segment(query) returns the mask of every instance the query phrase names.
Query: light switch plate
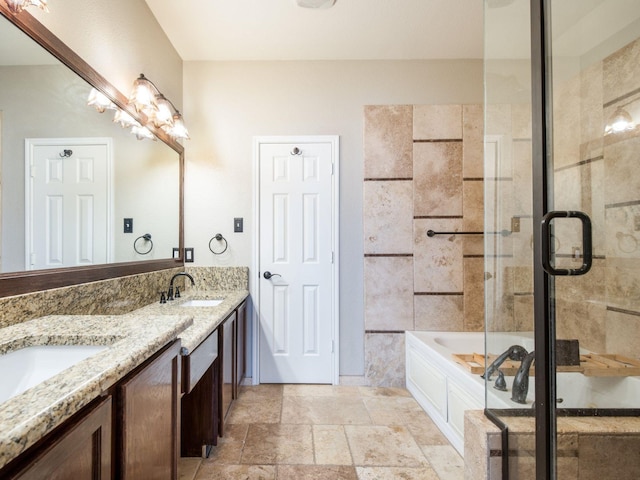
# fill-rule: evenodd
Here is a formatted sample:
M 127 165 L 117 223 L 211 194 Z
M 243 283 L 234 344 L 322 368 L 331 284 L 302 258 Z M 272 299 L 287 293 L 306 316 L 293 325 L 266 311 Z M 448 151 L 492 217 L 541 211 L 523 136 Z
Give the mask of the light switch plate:
M 172 258 L 175 259 L 179 259 L 180 257 L 180 249 L 177 247 L 173 247 L 172 252 Z
M 123 226 L 124 230 L 124 233 L 133 233 L 133 219 L 131 218 L 124 218 Z
M 185 257 L 184 259 L 185 263 L 190 263 L 194 262 L 194 248 L 185 248 Z
M 234 219 L 234 232 L 236 233 L 243 232 L 243 218 L 241 217 L 237 217 L 235 218 Z

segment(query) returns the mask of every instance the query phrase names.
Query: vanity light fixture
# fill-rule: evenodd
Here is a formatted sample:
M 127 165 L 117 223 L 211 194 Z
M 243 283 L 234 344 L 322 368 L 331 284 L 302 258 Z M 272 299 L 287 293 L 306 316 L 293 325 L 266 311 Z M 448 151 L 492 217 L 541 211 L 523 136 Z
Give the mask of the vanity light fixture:
M 131 132 L 135 135 L 138 140 L 149 139 L 155 141 L 157 140 L 156 136 L 146 127 L 138 124 L 131 127 Z
M 94 88 L 92 88 L 87 101 L 87 105 L 92 106 L 100 113 L 102 113 L 108 109 L 112 110 L 116 110 L 118 109 L 116 105 L 101 92 Z
M 134 119 L 129 113 L 121 109 L 117 109 L 114 115 L 113 122 L 119 123 L 122 128 L 127 128 L 131 127 L 135 125 L 140 126 L 139 122 Z
M 604 135 L 607 135 L 619 133 L 632 130 L 636 128 L 636 125 L 628 111 L 624 107 L 634 102 L 630 102 L 617 107 L 613 114 L 609 119 L 605 127 Z
M 14 14 L 18 14 L 26 8 L 32 6 L 38 7 L 40 9 L 48 13 L 47 0 L 4 0 L 8 7 Z
M 166 98 L 159 90 L 156 85 L 142 74 L 141 74 L 134 82 L 133 88 L 128 100 L 129 104 L 133 105 L 137 112 L 143 113 L 156 128 L 160 128 L 169 135 L 178 139 L 190 139 L 181 114 L 171 101 Z

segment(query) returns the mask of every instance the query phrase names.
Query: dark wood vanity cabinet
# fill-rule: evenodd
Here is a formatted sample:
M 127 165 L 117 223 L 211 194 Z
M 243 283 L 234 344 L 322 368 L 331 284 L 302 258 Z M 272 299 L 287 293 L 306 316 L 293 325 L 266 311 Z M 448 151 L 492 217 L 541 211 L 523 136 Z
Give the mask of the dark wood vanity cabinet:
M 210 447 L 216 445 L 220 430 L 219 407 L 219 370 L 218 347 L 218 332 L 214 330 L 193 352 L 183 357 L 183 392 L 181 414 L 181 457 L 191 457 L 208 456 Z
M 244 302 L 219 326 L 219 339 L 221 346 L 221 386 L 220 405 L 221 437 L 224 433 L 224 421 L 233 400 L 238 398 L 239 386 L 246 374 L 246 302 Z
M 124 480 L 164 480 L 177 478 L 180 395 L 181 384 L 180 371 L 180 342 L 176 341 L 163 350 L 152 359 L 124 378 L 116 387 L 116 478 Z
M 65 480 L 69 479 L 80 480 L 110 480 L 112 473 L 111 445 L 112 441 L 112 399 L 110 395 L 105 398 L 97 401 L 75 416 L 48 438 L 43 439 L 40 445 L 36 447 L 36 453 L 23 456 L 26 467 L 22 468 L 13 466 L 13 473 L 6 469 L 0 473 L 0 478 L 16 480 Z
M 235 368 L 236 348 L 235 343 L 236 335 L 235 331 L 236 325 L 236 311 L 229 315 L 218 328 L 219 338 L 219 343 L 221 346 L 220 356 L 221 360 L 220 368 L 221 372 L 220 401 L 220 418 L 221 422 L 220 435 L 224 435 L 224 420 L 229 411 L 234 396 L 235 386 L 234 382 L 235 378 Z
M 235 367 L 234 394 L 233 397 L 238 399 L 239 388 L 246 375 L 246 354 L 247 348 L 246 341 L 247 337 L 246 302 L 244 302 L 236 309 L 236 337 L 235 346 L 236 344 Z

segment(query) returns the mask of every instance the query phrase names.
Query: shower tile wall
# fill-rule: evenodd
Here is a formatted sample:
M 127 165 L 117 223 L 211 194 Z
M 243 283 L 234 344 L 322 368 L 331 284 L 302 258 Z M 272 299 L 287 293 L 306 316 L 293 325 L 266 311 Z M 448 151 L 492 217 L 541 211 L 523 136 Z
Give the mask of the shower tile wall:
M 598 352 L 627 355 L 638 358 L 638 347 L 640 343 L 640 176 L 638 172 L 638 153 L 640 149 L 640 133 L 637 128 L 628 133 L 603 136 L 604 124 L 618 106 L 624 105 L 637 121 L 640 117 L 640 40 L 636 40 L 565 82 L 559 96 L 563 101 L 554 108 L 563 112 L 556 126 L 558 140 L 554 146 L 562 155 L 556 154 L 555 190 L 558 202 L 562 209 L 579 209 L 589 214 L 593 224 L 594 261 L 592 270 L 584 277 L 564 278 L 557 280 L 558 329 L 560 337 L 579 339 L 582 346 Z M 561 253 L 570 254 L 572 245 L 581 245 L 577 238 L 573 243 L 567 243 Z
M 441 235 L 429 238 L 426 231 L 483 231 L 483 114 L 481 105 L 387 105 L 365 107 L 364 154 L 364 175 L 365 370 L 370 385 L 404 386 L 404 330 L 482 331 L 484 327 L 483 250 L 482 236 Z

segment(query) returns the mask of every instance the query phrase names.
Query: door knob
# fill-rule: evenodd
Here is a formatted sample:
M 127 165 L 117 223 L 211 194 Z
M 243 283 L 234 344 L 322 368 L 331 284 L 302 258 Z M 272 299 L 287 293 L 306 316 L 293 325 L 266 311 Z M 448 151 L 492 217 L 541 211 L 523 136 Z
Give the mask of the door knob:
M 264 278 L 268 280 L 274 276 L 282 276 L 279 274 L 272 274 L 271 272 L 267 271 L 265 271 L 263 275 Z

